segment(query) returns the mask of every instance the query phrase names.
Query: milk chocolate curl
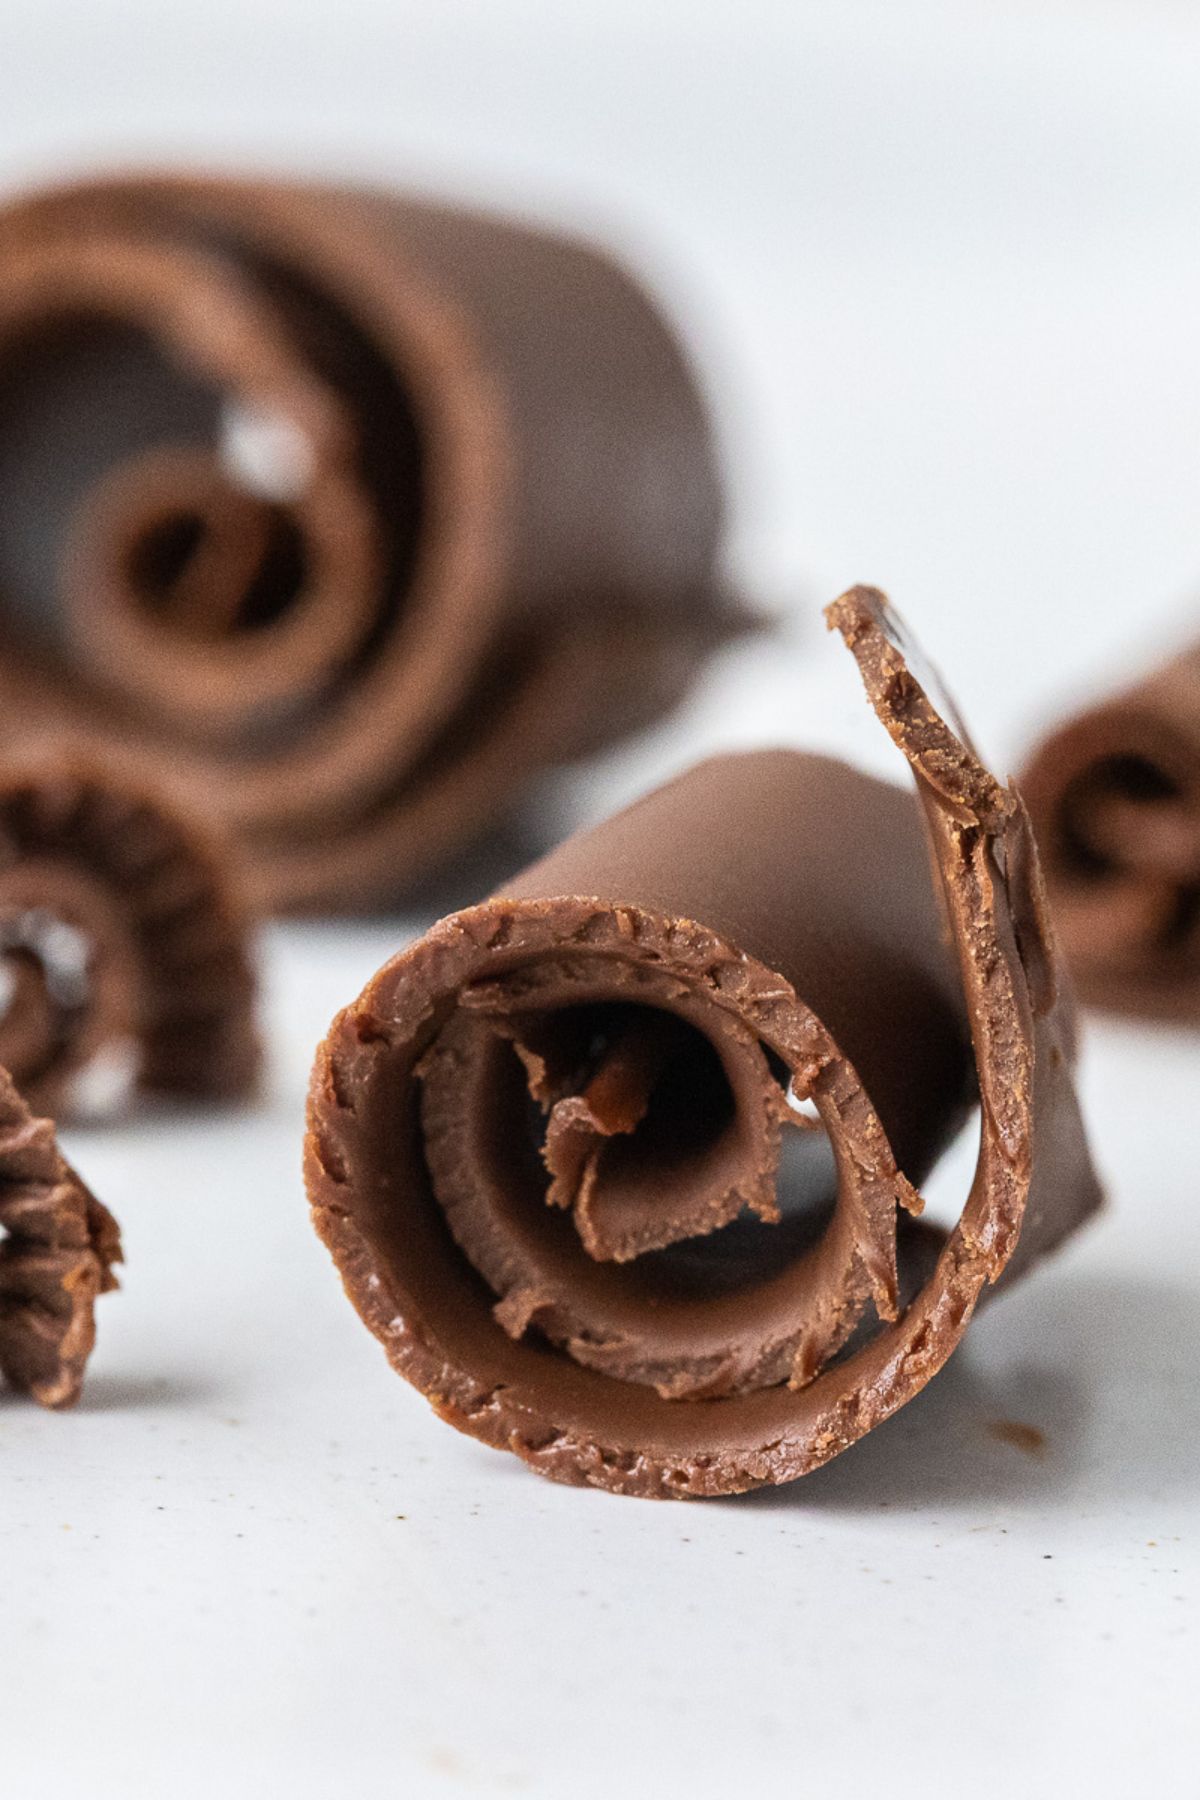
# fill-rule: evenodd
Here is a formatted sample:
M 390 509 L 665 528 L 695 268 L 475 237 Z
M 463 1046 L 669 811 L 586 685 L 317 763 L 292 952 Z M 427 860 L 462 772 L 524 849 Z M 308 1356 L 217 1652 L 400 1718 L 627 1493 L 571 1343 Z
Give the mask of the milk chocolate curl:
M 365 1322 L 444 1419 L 556 1479 L 645 1496 L 721 1495 L 797 1478 L 845 1449 L 919 1391 L 957 1346 L 985 1287 L 1046 1253 L 1088 1216 L 1100 1200 L 1072 1085 L 1072 1014 L 1057 972 L 1028 821 L 1016 792 L 998 785 L 917 684 L 883 595 L 855 588 L 828 613 L 855 655 L 872 704 L 912 767 L 918 798 L 818 756 L 782 751 L 716 758 L 564 845 L 483 904 L 448 917 L 386 966 L 334 1023 L 313 1070 L 306 1169 L 314 1219 Z M 920 1183 L 974 1105 L 981 1125 L 978 1164 L 957 1225 L 945 1232 L 921 1220 Z
M 338 910 L 392 898 L 513 805 L 538 772 L 652 721 L 683 694 L 706 655 L 746 619 L 724 596 L 716 565 L 723 504 L 709 423 L 681 348 L 647 297 L 614 262 L 585 246 L 513 223 L 373 193 L 260 181 L 163 177 L 96 182 L 22 199 L 0 213 L 0 692 L 14 734 L 24 716 L 61 717 L 170 771 L 245 847 L 256 901 L 273 908 Z
M 118 1286 L 111 1269 L 122 1260 L 119 1229 L 114 1219 L 86 1188 L 58 1150 L 53 1122 L 33 1115 L 5 1069 L 0 1069 L 0 1288 L 0 1369 L 9 1384 L 50 1408 L 66 1408 L 79 1398 L 85 1366 L 95 1342 L 94 1304 L 97 1296 Z
M 255 1086 L 259 1062 L 248 922 L 228 853 L 211 833 L 133 775 L 69 751 L 0 769 L 0 1058 L 32 1104 L 56 1117 L 91 1116 L 117 1111 L 138 1091 L 194 1101 L 231 1101 L 246 1097 Z
M 1106 1009 L 1195 1024 L 1200 1022 L 1200 647 L 1198 643 L 1129 689 L 1067 721 L 1037 748 L 1022 780 L 1037 835 L 1063 948 L 1083 1000 Z

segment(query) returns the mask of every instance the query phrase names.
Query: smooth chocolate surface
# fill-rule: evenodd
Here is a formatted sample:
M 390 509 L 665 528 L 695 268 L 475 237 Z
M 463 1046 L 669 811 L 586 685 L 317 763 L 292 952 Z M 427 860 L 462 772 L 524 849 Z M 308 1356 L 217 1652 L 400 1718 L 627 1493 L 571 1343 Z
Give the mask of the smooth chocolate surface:
M 50 1408 L 66 1408 L 79 1398 L 86 1364 L 95 1342 L 95 1298 L 117 1286 L 112 1266 L 122 1260 L 119 1229 L 114 1219 L 85 1186 L 58 1150 L 53 1122 L 34 1116 L 5 1069 L 0 1068 L 0 1297 L 0 1370 L 9 1384 Z
M 137 1091 L 200 1101 L 244 1099 L 255 1085 L 260 1061 L 248 919 L 229 852 L 213 833 L 146 784 L 141 774 L 84 755 L 47 748 L 15 765 L 0 764 L 0 1057 L 31 1104 L 59 1118 L 116 1111 Z
M 1022 778 L 1065 952 L 1082 999 L 1105 1009 L 1200 1024 L 1200 648 L 1197 644 L 1136 685 L 1067 721 L 1037 748 Z
M 708 651 L 746 620 L 725 598 L 716 568 L 723 501 L 708 421 L 683 352 L 650 301 L 618 266 L 590 248 L 521 225 L 378 194 L 249 180 L 151 177 L 95 182 L 34 195 L 0 210 L 0 682 L 5 728 L 19 741 L 23 720 L 57 718 L 147 760 L 204 803 L 242 843 L 258 901 L 273 908 L 338 910 L 392 898 L 513 805 L 535 773 L 652 720 L 683 693 Z
M 911 765 L 917 798 L 824 758 L 787 750 L 716 758 L 565 844 L 482 904 L 443 920 L 386 966 L 334 1023 L 313 1068 L 305 1171 L 315 1220 L 356 1306 L 395 1364 L 448 1421 L 556 1478 L 647 1496 L 721 1495 L 798 1477 L 840 1452 L 915 1394 L 954 1351 L 986 1286 L 1052 1249 L 1100 1203 L 1072 1084 L 1073 1015 L 1058 978 L 1029 823 L 1017 794 L 995 782 L 915 680 L 884 596 L 855 588 L 828 615 L 855 655 L 872 705 Z M 919 1185 L 974 1104 L 981 1120 L 978 1164 L 958 1222 L 948 1233 L 922 1222 Z

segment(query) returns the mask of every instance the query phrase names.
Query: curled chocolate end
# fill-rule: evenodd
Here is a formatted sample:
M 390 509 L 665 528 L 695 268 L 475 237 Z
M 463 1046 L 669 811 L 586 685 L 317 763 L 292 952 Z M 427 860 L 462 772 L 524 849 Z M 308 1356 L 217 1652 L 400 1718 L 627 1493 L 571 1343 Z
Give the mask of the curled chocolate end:
M 341 909 L 392 897 L 508 807 L 536 772 L 646 723 L 680 697 L 710 649 L 746 621 L 724 597 L 716 570 L 722 498 L 707 419 L 684 356 L 653 306 L 620 269 L 589 249 L 515 225 L 367 193 L 228 180 L 116 179 L 36 195 L 0 211 L 0 670 L 14 732 L 24 717 L 55 718 L 171 768 L 244 846 L 257 899 L 271 907 Z
M 1191 649 L 1130 690 L 1072 719 L 1038 746 L 1021 782 L 1033 817 L 1064 950 L 1082 999 L 1104 1008 L 1187 1022 L 1200 1021 L 1200 649 Z
M 798 1477 L 837 1454 L 910 1398 L 950 1356 L 985 1286 L 1052 1248 L 1099 1204 L 1072 1084 L 1071 1006 L 1060 990 L 1031 834 L 1020 799 L 993 779 L 915 680 L 883 596 L 855 588 L 828 615 L 854 653 L 873 706 L 912 767 L 919 800 L 823 758 L 782 751 L 714 759 L 554 852 L 484 904 L 447 918 L 385 967 L 334 1024 L 313 1069 L 305 1172 L 315 1219 L 355 1304 L 394 1362 L 448 1421 L 558 1479 L 651 1496 L 723 1494 Z M 980 1111 L 980 1158 L 959 1222 L 948 1232 L 922 1221 L 919 1184 L 975 1103 Z
M 101 1114 L 115 1110 L 136 1090 L 198 1100 L 233 1100 L 245 1097 L 255 1085 L 259 1061 L 247 924 L 227 856 L 209 834 L 135 779 L 81 756 L 51 755 L 30 766 L 0 767 L 0 1058 L 34 1105 L 56 1116 Z
M 114 1219 L 86 1188 L 58 1150 L 52 1121 L 34 1116 L 5 1070 L 0 1069 L 0 1306 L 0 1369 L 9 1384 L 50 1408 L 67 1408 L 79 1398 L 85 1367 L 95 1343 L 94 1307 L 97 1296 L 118 1286 L 112 1267 L 122 1260 L 119 1229 Z

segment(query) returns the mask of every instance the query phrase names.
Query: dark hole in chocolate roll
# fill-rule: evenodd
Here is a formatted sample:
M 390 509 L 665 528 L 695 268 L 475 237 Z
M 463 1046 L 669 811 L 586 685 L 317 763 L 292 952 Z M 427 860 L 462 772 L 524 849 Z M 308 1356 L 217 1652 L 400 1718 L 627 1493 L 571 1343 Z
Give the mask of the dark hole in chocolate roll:
M 266 627 L 280 619 L 303 590 L 308 570 L 302 533 L 284 507 L 263 501 L 261 505 L 262 544 L 255 564 L 228 609 L 200 611 L 177 604 L 179 587 L 201 550 L 210 528 L 202 512 L 182 509 L 150 522 L 128 550 L 126 573 L 129 589 L 150 615 L 165 626 L 200 639 Z
M 151 523 L 129 550 L 127 571 L 130 582 L 157 610 L 192 560 L 205 534 L 206 527 L 202 514 L 190 511 L 182 511 Z
M 655 1051 L 631 1128 L 599 1140 L 598 1185 L 610 1229 L 624 1217 L 633 1229 L 685 1193 L 721 1192 L 736 1179 L 745 1150 L 740 1133 L 737 1101 L 719 1053 L 703 1032 L 668 1012 L 632 1003 L 601 1003 L 565 1007 L 520 1021 L 520 1040 L 542 1061 L 545 1085 L 538 1098 L 530 1091 L 530 1072 L 509 1040 L 494 1038 L 482 1087 L 484 1116 L 480 1142 L 497 1186 L 535 1234 L 574 1262 L 586 1253 L 569 1212 L 547 1204 L 552 1177 L 544 1161 L 549 1105 L 559 1099 L 595 1090 L 596 1077 L 639 1037 Z M 775 1185 L 779 1220 L 764 1220 L 744 1205 L 732 1219 L 660 1247 L 599 1262 L 612 1279 L 645 1300 L 704 1300 L 755 1286 L 774 1277 L 817 1242 L 834 1215 L 838 1178 L 831 1144 L 823 1129 L 783 1128 Z
M 1170 950 L 1183 950 L 1192 945 L 1200 925 L 1200 886 L 1188 886 L 1178 893 L 1162 934 L 1163 948 Z
M 119 465 L 165 443 L 199 446 L 216 441 L 221 409 L 220 392 L 181 369 L 143 328 L 97 314 L 64 315 L 17 336 L 0 350 L 0 609 L 45 643 L 56 643 L 60 627 L 60 552 L 73 518 L 97 482 Z
M 736 1116 L 736 1103 L 719 1056 L 704 1034 L 673 1015 L 633 1003 L 612 1002 L 563 1008 L 544 1016 L 523 1034 L 545 1059 L 550 1078 L 563 1095 L 585 1093 L 622 1050 L 640 1053 L 632 1109 L 641 1115 L 602 1144 L 600 1179 L 605 1188 L 633 1205 L 652 1206 L 667 1174 L 702 1181 L 704 1165 L 719 1150 Z M 539 1148 L 545 1142 L 545 1113 L 540 1115 Z
M 811 1249 L 832 1220 L 837 1200 L 837 1174 L 832 1145 L 824 1130 L 792 1131 L 783 1132 L 776 1192 L 780 1215 L 778 1223 L 763 1220 L 744 1209 L 733 1221 L 714 1233 L 663 1248 L 640 1259 L 639 1267 L 660 1282 L 664 1291 L 681 1298 L 705 1299 L 760 1285 Z
M 251 630 L 270 625 L 286 611 L 291 601 L 304 587 L 307 573 L 303 538 L 286 512 L 279 508 L 273 508 L 269 517 L 267 544 L 260 566 L 244 597 L 237 624 L 240 629 Z
M 1110 850 L 1098 842 L 1090 827 L 1093 816 L 1101 812 L 1107 803 L 1118 801 L 1139 805 L 1159 804 L 1179 797 L 1178 784 L 1149 758 L 1136 754 L 1119 754 L 1098 759 L 1069 785 L 1060 804 L 1059 825 L 1061 853 L 1068 868 L 1081 876 L 1101 876 L 1114 872 L 1120 866 Z

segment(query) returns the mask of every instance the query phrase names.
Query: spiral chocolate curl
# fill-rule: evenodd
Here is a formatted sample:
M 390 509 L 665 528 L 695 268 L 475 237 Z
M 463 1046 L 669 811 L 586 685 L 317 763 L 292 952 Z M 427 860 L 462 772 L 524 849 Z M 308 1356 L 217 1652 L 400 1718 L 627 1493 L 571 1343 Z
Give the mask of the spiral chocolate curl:
M 6 1071 L 0 1068 L 0 1302 L 0 1369 L 8 1383 L 49 1408 L 67 1408 L 79 1398 L 85 1367 L 95 1343 L 94 1307 L 97 1296 L 118 1286 L 112 1268 L 122 1260 L 119 1229 L 114 1219 L 86 1188 L 58 1150 L 53 1122 L 33 1115 Z
M 243 845 L 257 902 L 273 908 L 337 910 L 392 898 L 508 809 L 538 772 L 650 722 L 682 695 L 709 651 L 747 620 L 726 598 L 716 570 L 723 500 L 707 417 L 679 346 L 650 302 L 618 266 L 589 248 L 520 225 L 377 194 L 255 180 L 119 178 L 36 194 L 0 211 L 0 685 L 13 733 L 27 717 L 56 718 L 138 754 L 197 796 Z
M 1137 684 L 1068 720 L 1039 745 L 1021 779 L 1037 834 L 1063 948 L 1082 999 L 1105 1009 L 1188 1023 L 1200 1023 L 1200 645 L 1194 645 Z
M 448 917 L 388 964 L 333 1024 L 312 1074 L 306 1168 L 315 1222 L 363 1319 L 444 1419 L 557 1479 L 647 1496 L 718 1495 L 797 1478 L 846 1448 L 922 1389 L 959 1342 L 984 1288 L 1058 1245 L 1100 1202 L 1072 1084 L 1072 1011 L 1059 977 L 1027 816 L 1016 792 L 997 783 L 916 681 L 884 596 L 859 587 L 828 612 L 857 660 L 871 703 L 913 769 L 918 799 L 824 758 L 787 751 L 715 758 L 555 851 L 483 904 Z M 975 1104 L 981 1121 L 978 1163 L 957 1225 L 945 1232 L 921 1220 L 919 1184 Z
M 31 762 L 0 768 L 0 1057 L 32 1104 L 58 1118 L 116 1111 L 137 1092 L 222 1103 L 245 1098 L 257 1084 L 259 1044 L 254 1017 L 255 980 L 249 952 L 249 925 L 228 853 L 211 833 L 131 773 L 71 752 L 47 752 Z

